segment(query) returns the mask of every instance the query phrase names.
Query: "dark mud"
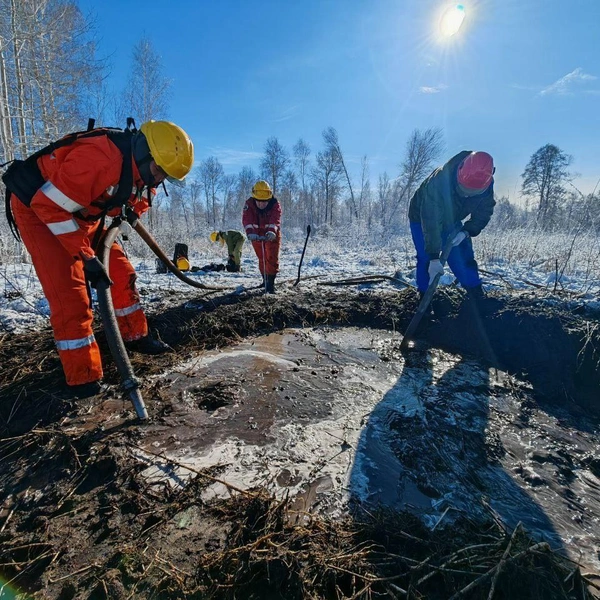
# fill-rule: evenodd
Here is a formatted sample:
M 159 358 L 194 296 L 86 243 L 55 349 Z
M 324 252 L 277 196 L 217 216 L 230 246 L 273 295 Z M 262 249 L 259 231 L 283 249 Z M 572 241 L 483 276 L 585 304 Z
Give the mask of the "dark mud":
M 427 529 L 411 514 L 367 511 L 352 519 L 292 518 L 293 500 L 276 500 L 262 493 L 230 489 L 231 499 L 206 501 L 202 493 L 219 479 L 219 471 L 202 471 L 182 489 L 151 486 L 142 475 L 145 465 L 131 456 L 144 435 L 130 408 L 115 392 L 118 381 L 114 368 L 107 367 L 109 390 L 94 400 L 75 402 L 67 398 L 49 330 L 26 336 L 3 335 L 0 348 L 3 369 L 0 375 L 0 572 L 11 588 L 42 598 L 342 598 L 384 595 L 395 598 L 487 597 L 492 587 L 500 598 L 586 598 L 593 588 L 576 567 L 533 541 L 522 529 L 506 532 L 491 515 L 472 522 L 466 515 L 454 520 L 451 528 Z M 419 340 L 520 376 L 529 383 L 532 402 L 561 419 L 588 429 L 596 427 L 600 413 L 599 315 L 584 313 L 578 314 L 538 297 L 495 296 L 477 313 L 463 303 L 459 290 L 439 294 L 434 304 L 435 316 L 421 326 Z M 152 358 L 133 355 L 134 369 L 144 383 L 143 391 L 153 423 L 166 429 L 186 401 L 201 414 L 223 409 L 240 391 L 225 378 L 199 382 L 193 394 L 149 380 L 202 350 L 223 347 L 251 336 L 291 327 L 352 325 L 403 331 L 417 306 L 413 292 L 383 293 L 290 290 L 273 298 L 251 295 L 178 302 L 177 296 L 156 306 L 151 324 L 177 352 Z M 589 457 L 588 467 L 593 473 L 598 458 Z M 528 427 L 525 409 L 522 427 Z

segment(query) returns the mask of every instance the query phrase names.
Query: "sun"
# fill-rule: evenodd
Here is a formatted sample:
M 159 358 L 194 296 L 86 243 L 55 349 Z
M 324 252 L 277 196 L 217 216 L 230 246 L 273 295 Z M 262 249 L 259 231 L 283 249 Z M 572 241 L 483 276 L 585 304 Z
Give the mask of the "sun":
M 460 29 L 465 17 L 465 7 L 461 4 L 455 4 L 446 9 L 443 14 L 440 21 L 440 32 L 443 37 L 450 37 L 456 34 Z

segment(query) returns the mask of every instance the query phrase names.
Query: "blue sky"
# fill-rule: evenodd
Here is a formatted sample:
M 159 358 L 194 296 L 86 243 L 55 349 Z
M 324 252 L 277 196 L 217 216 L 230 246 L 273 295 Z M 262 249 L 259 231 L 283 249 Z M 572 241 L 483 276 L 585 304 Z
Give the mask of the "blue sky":
M 465 0 L 465 22 L 456 37 L 442 40 L 438 30 L 439 14 L 454 3 L 426 0 L 218 0 L 179 0 L 172 2 L 121 0 L 78 0 L 83 12 L 94 16 L 101 54 L 109 57 L 113 68 L 108 84 L 118 91 L 130 69 L 132 47 L 143 32 L 150 36 L 173 86 L 169 118 L 184 127 L 194 140 L 197 161 L 215 154 L 230 174 L 246 165 L 257 167 L 267 137 L 276 136 L 289 150 L 300 136 L 309 143 L 314 154 L 322 148 L 321 131 L 328 126 L 336 127 L 350 169 L 358 175 L 361 156 L 369 156 L 372 186 L 384 169 L 395 178 L 408 136 L 414 128 L 443 127 L 446 145 L 444 160 L 464 149 L 486 150 L 496 158 L 496 190 L 515 201 L 520 185 L 520 175 L 533 151 L 550 142 L 575 157 L 571 170 L 580 174 L 575 183 L 584 192 L 592 191 L 600 176 L 600 0 Z

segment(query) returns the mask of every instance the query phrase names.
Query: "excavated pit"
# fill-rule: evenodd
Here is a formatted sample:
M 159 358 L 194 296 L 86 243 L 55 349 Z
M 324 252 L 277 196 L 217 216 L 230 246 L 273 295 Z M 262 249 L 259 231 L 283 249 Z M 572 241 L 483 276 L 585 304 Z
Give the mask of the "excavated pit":
M 155 597 L 305 597 L 311 591 L 322 597 L 349 597 L 361 587 L 384 585 L 370 580 L 390 573 L 377 561 L 349 552 L 362 539 L 398 555 L 398 541 L 380 533 L 396 519 L 426 546 L 412 551 L 416 560 L 452 553 L 478 536 L 517 528 L 515 547 L 522 531 L 581 562 L 585 570 L 599 571 L 600 467 L 598 460 L 598 314 L 572 311 L 539 298 L 495 297 L 488 302 L 480 321 L 462 301 L 459 291 L 440 293 L 434 305 L 435 315 L 419 331 L 420 347 L 404 356 L 399 351 L 400 336 L 417 306 L 412 292 L 289 292 L 273 298 L 252 295 L 163 303 L 152 324 L 177 353 L 150 359 L 133 355 L 151 417 L 149 424 L 132 423 L 132 411 L 112 387 L 98 399 L 72 403 L 60 388 L 50 335 L 4 336 L 0 350 L 5 365 L 0 396 L 3 505 L 0 513 L 1 573 L 18 587 L 45 598 L 129 597 L 134 583 L 141 586 L 138 597 L 148 597 L 148 584 L 161 591 Z M 321 542 L 307 554 L 322 566 L 323 578 L 309 576 L 292 560 L 281 566 L 274 555 L 265 563 L 246 548 L 276 533 L 294 559 L 299 532 Z M 438 596 L 419 583 L 426 597 L 448 597 L 469 583 L 464 577 L 436 582 Z M 257 583 L 273 578 L 272 595 L 263 596 Z M 322 541 L 310 528 L 339 527 Z M 339 568 L 365 575 L 349 585 Z M 348 560 L 332 571 L 323 564 L 342 555 Z M 157 564 L 173 576 L 169 585 L 156 574 Z M 560 587 L 546 563 L 545 580 Z M 494 585 L 510 586 L 510 571 Z M 542 597 L 555 597 L 535 580 Z M 243 556 L 244 575 L 232 565 Z M 115 385 L 117 375 L 108 367 L 107 380 Z M 319 514 L 328 527 L 305 515 Z

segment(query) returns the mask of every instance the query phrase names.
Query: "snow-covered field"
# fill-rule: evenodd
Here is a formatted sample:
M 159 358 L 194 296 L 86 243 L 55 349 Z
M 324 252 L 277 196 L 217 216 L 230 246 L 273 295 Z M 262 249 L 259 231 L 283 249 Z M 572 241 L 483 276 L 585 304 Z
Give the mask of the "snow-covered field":
M 483 232 L 473 243 L 486 288 L 522 291 L 533 290 L 553 296 L 558 300 L 598 306 L 600 298 L 600 240 L 594 234 L 549 234 L 527 230 Z M 391 275 L 398 274 L 414 286 L 414 250 L 410 236 L 398 236 L 384 239 L 375 233 L 339 230 L 327 235 L 318 232 L 309 239 L 302 267 L 302 277 L 310 277 L 301 285 L 309 286 L 322 281 L 377 274 Z M 0 329 L 7 331 L 22 331 L 48 324 L 49 309 L 31 263 L 0 264 Z M 189 292 L 191 298 L 197 296 L 197 290 L 183 283 L 171 274 L 157 274 L 155 259 L 138 241 L 123 243 L 138 273 L 138 287 L 146 304 L 172 290 Z M 250 244 L 245 243 L 242 261 L 243 273 L 232 274 L 225 271 L 188 273 L 192 277 L 206 284 L 234 289 L 239 286 L 252 287 L 260 282 L 257 260 Z M 305 234 L 298 229 L 284 235 L 278 281 L 296 280 Z M 209 263 L 226 263 L 226 251 L 218 244 L 212 244 L 202 235 L 181 241 L 190 245 L 190 261 L 193 266 L 203 267 Z M 441 281 L 442 285 L 454 284 L 454 278 L 448 270 Z M 173 248 L 163 248 L 169 256 Z

